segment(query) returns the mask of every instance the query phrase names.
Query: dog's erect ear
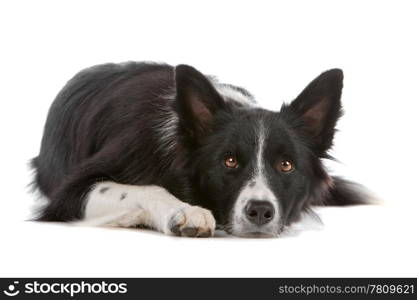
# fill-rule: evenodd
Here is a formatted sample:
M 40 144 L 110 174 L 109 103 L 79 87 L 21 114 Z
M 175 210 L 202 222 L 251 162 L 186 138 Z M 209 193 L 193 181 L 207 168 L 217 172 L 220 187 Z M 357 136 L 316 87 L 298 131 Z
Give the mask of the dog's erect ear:
M 319 155 L 325 155 L 327 150 L 331 147 L 337 121 L 342 114 L 342 108 L 340 100 L 343 86 L 343 72 L 339 69 L 333 69 L 323 73 L 311 82 L 290 105 L 293 111 L 301 117 L 305 123 L 305 129 L 307 133 L 313 140 L 315 148 Z
M 224 101 L 212 84 L 204 75 L 191 66 L 185 65 L 178 65 L 175 69 L 176 95 L 176 104 L 180 118 L 180 121 L 183 125 L 185 130 L 194 137 L 199 138 L 210 130 L 210 124 L 214 114 L 225 107 Z

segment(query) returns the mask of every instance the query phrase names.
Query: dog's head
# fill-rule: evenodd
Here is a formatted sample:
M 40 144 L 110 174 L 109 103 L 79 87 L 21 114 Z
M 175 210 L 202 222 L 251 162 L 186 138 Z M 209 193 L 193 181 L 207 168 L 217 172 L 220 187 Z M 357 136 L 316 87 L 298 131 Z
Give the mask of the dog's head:
M 244 105 L 220 93 L 210 79 L 191 67 L 183 65 L 176 67 L 175 74 L 177 94 L 176 103 L 184 145 L 189 149 L 188 164 L 195 189 L 195 197 L 199 197 L 199 202 L 211 209 L 219 225 L 234 235 L 243 236 L 275 236 L 286 226 L 298 219 L 302 211 L 307 210 L 310 204 L 321 200 L 332 186 L 332 181 L 323 167 L 320 158 L 327 158 L 327 150 L 331 147 L 336 123 L 342 112 L 340 100 L 342 87 L 343 75 L 342 70 L 334 69 L 323 73 L 310 83 L 295 100 L 288 104 L 284 104 L 279 112 L 272 112 L 253 105 Z

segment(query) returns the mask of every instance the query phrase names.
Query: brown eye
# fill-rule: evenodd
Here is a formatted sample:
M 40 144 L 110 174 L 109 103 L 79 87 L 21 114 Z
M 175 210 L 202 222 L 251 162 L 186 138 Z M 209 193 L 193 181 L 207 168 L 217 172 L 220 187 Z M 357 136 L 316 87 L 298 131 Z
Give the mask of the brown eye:
M 224 159 L 225 166 L 229 168 L 236 168 L 238 167 L 238 163 L 236 157 L 234 155 L 228 154 L 230 155 L 226 155 Z
M 293 163 L 289 160 L 281 160 L 278 167 L 279 167 L 279 170 L 283 172 L 289 172 L 293 170 Z

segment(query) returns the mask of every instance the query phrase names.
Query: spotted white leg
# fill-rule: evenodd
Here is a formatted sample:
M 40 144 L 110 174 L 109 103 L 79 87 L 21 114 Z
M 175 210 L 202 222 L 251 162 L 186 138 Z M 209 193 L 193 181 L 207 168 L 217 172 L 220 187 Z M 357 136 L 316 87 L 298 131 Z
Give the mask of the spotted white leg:
M 210 211 L 197 206 L 192 206 L 180 200 L 175 197 L 162 187 L 150 185 L 148 186 L 139 186 L 119 184 L 114 182 L 102 182 L 95 185 L 86 197 L 86 204 L 85 208 L 84 219 L 77 224 L 84 225 L 101 226 L 134 227 L 140 225 L 147 226 L 167 234 L 172 234 L 184 236 L 190 236 L 207 237 L 213 235 L 215 227 L 215 220 Z

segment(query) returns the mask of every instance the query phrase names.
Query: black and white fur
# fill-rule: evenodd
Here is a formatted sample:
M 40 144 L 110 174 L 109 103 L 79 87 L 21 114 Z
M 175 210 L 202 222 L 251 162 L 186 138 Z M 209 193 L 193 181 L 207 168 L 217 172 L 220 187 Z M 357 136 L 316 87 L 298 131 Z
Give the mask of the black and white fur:
M 268 111 L 259 107 L 251 94 L 242 88 L 222 83 L 184 64 L 174 67 L 164 64 L 128 62 L 130 63 L 100 65 L 82 71 L 69 81 L 56 98 L 50 109 L 39 154 L 31 163 L 36 172 L 35 185 L 48 200 L 47 204 L 39 210 L 38 221 L 80 221 L 90 225 L 127 227 L 146 226 L 168 234 L 205 237 L 212 236 L 216 227 L 238 236 L 276 236 L 287 226 L 298 220 L 302 212 L 309 211 L 312 205 L 347 205 L 364 203 L 365 199 L 351 182 L 328 175 L 321 160 L 330 156 L 326 153 L 332 145 L 336 122 L 343 112 L 340 103 L 343 75 L 341 70 L 335 69 L 325 72 L 311 82 L 299 96 L 289 104 L 284 104 L 279 112 Z M 279 166 L 284 161 L 291 162 L 293 169 L 284 173 Z M 230 157 L 237 161 L 237 167 L 230 167 L 224 163 Z

